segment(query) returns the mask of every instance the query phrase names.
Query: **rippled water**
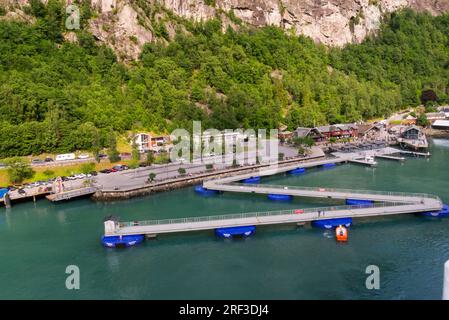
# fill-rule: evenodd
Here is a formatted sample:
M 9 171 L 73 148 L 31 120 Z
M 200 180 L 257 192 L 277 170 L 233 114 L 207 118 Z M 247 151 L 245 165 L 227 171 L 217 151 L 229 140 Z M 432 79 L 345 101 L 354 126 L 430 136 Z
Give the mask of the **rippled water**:
M 416 215 L 408 215 L 357 220 L 349 232 L 350 242 L 344 245 L 336 244 L 332 234 L 307 226 L 298 228 L 294 226 L 260 227 L 254 237 L 244 240 L 225 241 L 214 238 L 213 232 L 203 232 L 162 236 L 137 247 L 123 250 L 113 250 L 102 248 L 99 239 L 103 231 L 103 217 L 112 214 L 119 216 L 122 221 L 194 216 L 328 205 L 336 202 L 296 199 L 291 203 L 274 203 L 259 195 L 244 195 L 227 193 L 207 199 L 196 195 L 191 187 L 181 190 L 115 203 L 100 203 L 84 200 L 55 204 L 43 201 L 15 205 L 10 211 L 0 207 L 0 298 L 115 299 L 183 299 L 214 299 L 218 298 L 279 299 L 441 299 L 443 264 L 449 257 L 449 219 L 424 218 Z M 264 179 L 264 183 L 435 193 L 449 203 L 449 140 L 437 139 L 430 150 L 433 155 L 429 160 L 410 158 L 403 164 L 391 161 L 380 161 L 378 168 L 373 169 L 355 165 L 343 165 L 331 170 L 310 170 L 307 174 L 295 177 L 279 176 Z M 365 285 L 365 267 L 373 264 L 380 267 L 380 290 L 366 290 Z M 80 290 L 65 289 L 66 265 L 78 265 L 81 273 Z

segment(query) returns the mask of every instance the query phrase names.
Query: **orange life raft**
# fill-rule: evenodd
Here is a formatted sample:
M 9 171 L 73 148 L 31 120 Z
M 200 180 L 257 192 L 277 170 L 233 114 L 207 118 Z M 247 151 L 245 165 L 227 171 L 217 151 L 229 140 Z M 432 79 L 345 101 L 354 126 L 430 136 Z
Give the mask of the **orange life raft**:
M 348 238 L 348 234 L 347 230 L 344 226 L 340 225 L 336 228 L 335 232 L 336 236 L 336 240 L 339 242 L 347 242 Z

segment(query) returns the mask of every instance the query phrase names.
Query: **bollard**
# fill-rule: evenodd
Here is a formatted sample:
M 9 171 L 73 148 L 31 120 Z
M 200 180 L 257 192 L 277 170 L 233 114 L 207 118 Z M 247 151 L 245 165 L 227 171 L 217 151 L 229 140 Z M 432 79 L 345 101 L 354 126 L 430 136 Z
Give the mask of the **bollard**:
M 444 265 L 444 276 L 443 291 L 443 295 L 442 299 L 445 300 L 449 300 L 449 260 L 447 260 Z

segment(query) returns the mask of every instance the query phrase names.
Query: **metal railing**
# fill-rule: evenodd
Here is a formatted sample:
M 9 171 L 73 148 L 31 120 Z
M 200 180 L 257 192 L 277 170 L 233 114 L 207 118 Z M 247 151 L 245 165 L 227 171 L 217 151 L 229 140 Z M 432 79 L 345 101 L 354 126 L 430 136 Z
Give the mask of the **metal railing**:
M 275 216 L 284 215 L 298 215 L 297 210 L 301 210 L 301 214 L 324 212 L 343 210 L 365 209 L 372 208 L 390 207 L 394 206 L 409 205 L 409 204 L 401 202 L 392 202 L 388 203 L 379 203 L 356 205 L 328 206 L 327 207 L 301 208 L 284 210 L 257 212 L 243 213 L 197 217 L 179 218 L 171 219 L 151 220 L 128 222 L 119 222 L 119 227 L 145 226 L 154 225 L 182 224 L 199 222 L 214 221 L 238 219 Z
M 253 188 L 269 188 L 287 190 L 309 191 L 324 192 L 348 193 L 351 194 L 377 195 L 394 196 L 402 197 L 405 199 L 413 197 L 416 198 L 426 198 L 433 199 L 441 201 L 439 197 L 435 195 L 431 194 L 423 193 L 412 193 L 389 191 L 383 191 L 360 189 L 361 190 L 339 188 L 319 187 L 287 186 L 281 185 L 259 184 L 247 184 L 236 182 L 222 184 L 224 185 L 239 186 Z

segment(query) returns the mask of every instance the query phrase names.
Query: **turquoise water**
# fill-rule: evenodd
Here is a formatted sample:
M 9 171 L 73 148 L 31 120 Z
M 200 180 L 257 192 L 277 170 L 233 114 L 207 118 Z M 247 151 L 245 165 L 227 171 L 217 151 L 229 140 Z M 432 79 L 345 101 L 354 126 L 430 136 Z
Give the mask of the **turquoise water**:
M 357 220 L 349 232 L 350 240 L 346 245 L 337 244 L 331 234 L 306 226 L 260 227 L 254 237 L 243 240 L 226 241 L 214 238 L 213 232 L 204 232 L 163 236 L 136 247 L 122 250 L 104 249 L 98 241 L 103 231 L 103 218 L 111 214 L 119 216 L 123 221 L 207 215 L 329 205 L 336 202 L 296 199 L 291 203 L 274 203 L 259 195 L 224 194 L 209 198 L 200 197 L 193 192 L 193 187 L 143 198 L 110 203 L 98 203 L 87 199 L 59 204 L 52 204 L 45 200 L 15 205 L 10 211 L 0 207 L 0 298 L 5 299 L 239 299 L 441 299 L 443 264 L 449 257 L 449 219 L 424 218 L 416 215 L 407 215 Z M 449 203 L 449 140 L 435 140 L 430 159 L 409 159 L 403 164 L 390 161 L 380 161 L 376 169 L 353 165 L 342 165 L 327 171 L 313 170 L 302 176 L 278 176 L 264 179 L 264 183 L 295 185 L 320 186 L 432 193 L 439 195 L 445 202 Z M 373 264 L 380 267 L 380 290 L 368 290 L 365 286 L 365 267 Z M 80 269 L 80 290 L 66 290 L 66 265 L 77 265 Z

